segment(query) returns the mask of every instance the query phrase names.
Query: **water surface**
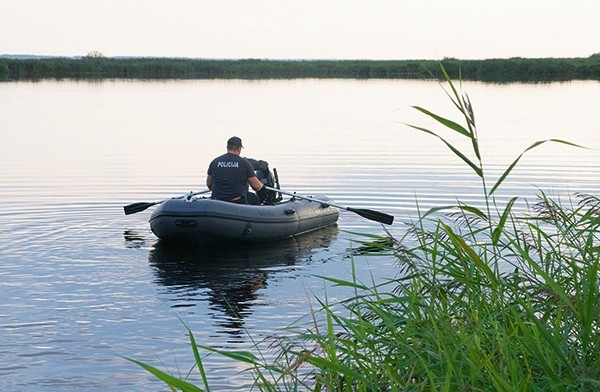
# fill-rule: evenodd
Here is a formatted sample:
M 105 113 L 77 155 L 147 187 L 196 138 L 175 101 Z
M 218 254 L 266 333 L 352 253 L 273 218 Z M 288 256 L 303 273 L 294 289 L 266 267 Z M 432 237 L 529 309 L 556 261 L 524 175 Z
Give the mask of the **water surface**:
M 190 326 L 200 344 L 240 350 L 306 316 L 315 295 L 337 300 L 350 293 L 324 283 L 317 275 L 348 279 L 351 269 L 350 232 L 383 233 L 381 225 L 343 211 L 338 226 L 298 238 L 251 246 L 204 246 L 174 247 L 157 241 L 146 224 L 151 210 L 125 217 L 121 206 L 138 201 L 155 201 L 203 188 L 206 168 L 211 159 L 224 151 L 225 141 L 234 134 L 243 138 L 246 156 L 269 161 L 278 170 L 282 188 L 304 194 L 326 194 L 342 205 L 375 209 L 396 216 L 391 233 L 401 237 L 408 221 L 421 209 L 457 202 L 481 203 L 481 184 L 472 172 L 438 141 L 403 124 L 413 123 L 439 129 L 410 106 L 419 105 L 455 119 L 450 102 L 436 82 L 417 81 L 294 80 L 262 81 L 219 80 L 211 81 L 181 81 L 25 82 L 0 84 L 0 320 L 0 390 L 158 390 L 161 384 L 119 356 L 141 359 L 176 374 L 187 374 L 193 360 L 182 321 Z M 520 196 L 523 204 L 534 201 L 540 190 L 569 199 L 575 191 L 600 195 L 600 123 L 597 110 L 600 94 L 598 82 L 497 85 L 465 82 L 464 87 L 474 104 L 487 172 L 493 181 L 532 142 L 555 137 L 590 147 L 584 150 L 549 143 L 527 154 L 496 196 L 500 205 L 509 197 Z M 240 365 L 212 355 L 206 361 L 209 376 L 216 389 L 246 389 L 248 379 L 239 375 Z M 394 276 L 396 269 L 392 257 L 354 257 L 359 277 L 367 282 Z M 469 148 L 461 138 L 444 133 L 454 144 Z

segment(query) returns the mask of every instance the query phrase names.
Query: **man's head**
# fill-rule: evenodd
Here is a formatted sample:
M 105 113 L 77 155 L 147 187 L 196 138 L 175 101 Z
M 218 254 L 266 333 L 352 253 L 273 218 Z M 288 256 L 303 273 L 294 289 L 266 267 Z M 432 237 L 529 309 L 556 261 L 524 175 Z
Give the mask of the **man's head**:
M 232 136 L 227 142 L 227 148 L 228 150 L 239 149 L 243 148 L 242 142 L 241 138 L 240 138 L 236 136 Z

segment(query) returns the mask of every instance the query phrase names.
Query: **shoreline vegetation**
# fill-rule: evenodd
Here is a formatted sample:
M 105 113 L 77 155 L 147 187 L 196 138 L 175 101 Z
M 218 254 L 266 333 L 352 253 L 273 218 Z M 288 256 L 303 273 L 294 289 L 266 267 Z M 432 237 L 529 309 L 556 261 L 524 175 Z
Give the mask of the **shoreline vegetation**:
M 346 280 L 322 277 L 330 283 L 351 288 L 354 294 L 348 299 L 314 298 L 309 317 L 281 331 L 282 335 L 264 339 L 274 353 L 261 351 L 258 344 L 250 351 L 225 350 L 197 343 L 191 329 L 186 326 L 195 364 L 182 379 L 142 362 L 130 359 L 175 390 L 190 391 L 209 391 L 212 383 L 202 361 L 208 355 L 221 355 L 243 365 L 254 381 L 249 389 L 265 391 L 600 391 L 600 197 L 578 193 L 567 203 L 546 196 L 542 191 L 536 203 L 524 205 L 517 195 L 508 201 L 496 200 L 496 191 L 526 153 L 548 142 L 581 148 L 567 141 L 551 139 L 537 141 L 522 152 L 498 179 L 490 180 L 481 154 L 473 107 L 467 95 L 455 85 L 441 66 L 446 83 L 445 91 L 457 111 L 458 122 L 440 116 L 420 107 L 413 107 L 434 122 L 434 130 L 417 125 L 405 124 L 444 143 L 456 158 L 462 160 L 481 181 L 482 208 L 462 202 L 425 211 L 419 209 L 418 217 L 407 224 L 406 234 L 401 238 L 363 234 L 358 254 L 375 257 L 382 254 L 395 257 L 398 264 L 397 276 L 381 282 L 363 283 L 356 277 L 353 258 L 351 277 Z M 459 148 L 449 142 L 447 136 L 463 137 L 469 147 Z
M 22 58 L 15 56 L 0 56 L 0 81 L 40 80 L 45 79 L 198 79 L 297 79 L 305 78 L 326 79 L 336 78 L 357 79 L 419 79 L 444 78 L 437 65 L 441 63 L 451 78 L 456 79 L 491 82 L 532 82 L 586 80 L 600 80 L 600 53 L 578 58 L 520 58 L 473 60 L 463 60 L 452 58 L 437 60 L 327 60 L 209 59 L 123 57 L 117 58 L 105 57 L 99 52 L 91 52 L 83 57 L 62 57 Z

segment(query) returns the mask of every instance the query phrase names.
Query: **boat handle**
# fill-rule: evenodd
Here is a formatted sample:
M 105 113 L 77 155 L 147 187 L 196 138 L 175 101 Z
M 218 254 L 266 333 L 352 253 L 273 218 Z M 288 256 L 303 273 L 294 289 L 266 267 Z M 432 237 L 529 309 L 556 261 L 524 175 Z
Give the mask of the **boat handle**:
M 189 219 L 178 219 L 176 220 L 175 221 L 175 225 L 181 227 L 193 227 L 197 226 L 197 222 L 195 220 Z
M 290 208 L 291 209 L 287 209 L 283 212 L 287 215 L 290 215 L 295 214 L 296 211 L 295 210 Z

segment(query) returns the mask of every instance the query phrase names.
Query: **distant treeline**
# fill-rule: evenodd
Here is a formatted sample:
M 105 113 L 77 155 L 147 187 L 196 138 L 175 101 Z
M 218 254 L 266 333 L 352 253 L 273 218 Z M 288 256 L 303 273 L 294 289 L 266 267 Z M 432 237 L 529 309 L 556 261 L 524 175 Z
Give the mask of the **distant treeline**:
M 476 60 L 464 60 L 449 58 L 441 60 L 267 60 L 251 59 L 229 60 L 160 58 L 119 58 L 97 57 L 24 59 L 0 58 L 0 80 L 78 79 L 128 78 L 133 79 L 225 79 L 229 78 L 252 79 L 315 78 L 361 78 L 422 79 L 440 76 L 440 61 L 453 79 L 476 80 L 494 82 L 526 81 L 579 80 L 600 80 L 600 52 L 586 58 L 540 58 L 536 59 L 520 58 Z

